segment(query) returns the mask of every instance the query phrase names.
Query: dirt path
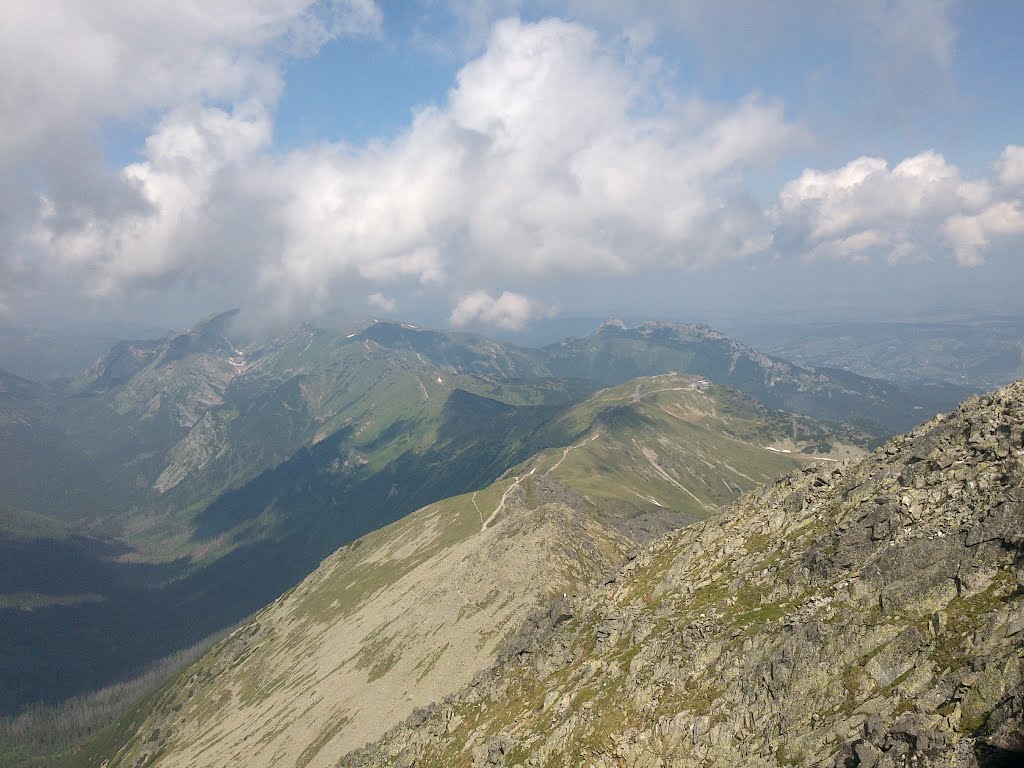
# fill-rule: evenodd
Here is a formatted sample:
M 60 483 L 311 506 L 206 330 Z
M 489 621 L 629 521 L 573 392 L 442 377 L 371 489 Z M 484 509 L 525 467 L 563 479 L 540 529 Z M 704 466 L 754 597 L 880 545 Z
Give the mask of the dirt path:
M 698 391 L 696 384 L 692 384 L 685 387 L 668 387 L 656 389 L 641 393 L 639 393 L 636 389 L 632 397 L 632 402 L 636 402 L 645 397 L 662 392 L 669 391 Z M 639 390 L 639 384 L 637 388 Z
M 473 492 L 471 500 L 478 513 L 480 519 L 481 525 L 481 531 L 486 527 L 483 520 L 482 513 L 477 503 L 476 498 L 478 492 Z
M 483 522 L 481 530 L 486 530 L 487 527 L 504 508 L 508 497 L 517 486 L 524 480 L 535 472 L 535 468 L 528 473 L 514 479 L 515 480 L 504 493 L 498 505 L 486 521 Z
M 573 450 L 596 440 L 601 434 L 599 431 L 589 438 L 576 445 L 566 447 L 563 452 L 563 456 L 551 467 L 545 471 L 544 475 L 548 475 L 553 471 L 563 462 L 571 450 Z

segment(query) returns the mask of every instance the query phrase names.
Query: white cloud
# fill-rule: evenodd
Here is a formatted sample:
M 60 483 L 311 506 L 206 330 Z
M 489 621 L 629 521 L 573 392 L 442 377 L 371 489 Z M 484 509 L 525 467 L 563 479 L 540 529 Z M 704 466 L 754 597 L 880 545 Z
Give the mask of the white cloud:
M 117 0 L 35 0 L 30 3 L 0 4 L 0 64 L 5 74 L 0 84 L 0 113 L 19 116 L 0 125 L 0 152 L 23 143 L 34 144 L 40 134 L 50 135 L 55 128 L 87 128 L 89 120 L 113 117 L 128 119 L 140 116 L 144 110 L 169 108 L 192 100 L 230 100 L 277 88 L 276 52 L 309 56 L 328 40 L 346 34 L 376 34 L 382 20 L 373 0 L 262 0 L 256 8 L 250 0 L 222 0 L 210 3 L 143 0 L 127 3 Z
M 1009 145 L 1005 149 L 996 165 L 1001 183 L 1007 186 L 1024 186 L 1024 146 Z
M 1018 201 L 1008 202 L 1004 201 L 993 205 L 974 215 L 958 215 L 950 217 L 944 225 L 945 234 L 953 247 L 957 262 L 961 266 L 973 267 L 984 263 L 984 253 L 990 245 L 992 237 L 1001 237 L 1024 233 L 1024 214 Z
M 167 0 L 38 0 L 0 4 L 0 135 L 0 270 L 23 281 L 40 280 L 35 257 L 15 250 L 43 193 L 42 209 L 53 245 L 61 245 L 60 261 L 88 262 L 90 253 L 125 231 L 127 219 L 133 219 L 162 255 L 144 254 L 139 268 L 117 264 L 111 275 L 88 280 L 90 288 L 123 275 L 157 273 L 180 233 L 172 232 L 173 186 L 187 185 L 196 171 L 173 166 L 173 146 L 153 146 L 155 140 L 185 140 L 184 122 L 194 118 L 200 135 L 207 130 L 210 110 L 231 114 L 261 110 L 270 115 L 281 87 L 281 62 L 288 56 L 311 55 L 324 43 L 343 34 L 378 34 L 382 16 L 372 0 L 259 0 L 222 0 L 204 3 Z M 133 130 L 157 122 L 156 132 L 146 148 L 147 163 L 112 174 L 95 138 L 114 122 Z M 158 206 L 147 213 L 164 221 L 165 241 L 156 243 L 159 227 L 143 220 L 154 199 Z M 131 233 L 124 251 L 137 254 L 142 231 Z M 117 253 L 100 257 L 104 267 L 116 265 Z M 168 129 L 172 122 L 182 127 L 176 136 Z
M 980 264 L 992 234 L 1016 234 L 1016 201 L 996 200 L 998 192 L 989 181 L 966 179 L 938 153 L 929 151 L 907 158 L 892 168 L 881 158 L 861 157 L 834 171 L 807 170 L 781 189 L 775 214 L 778 224 L 775 241 L 778 250 L 799 252 L 805 256 L 860 261 L 879 255 L 893 262 L 911 259 L 922 260 L 952 249 L 958 264 L 969 266 Z
M 483 290 L 476 290 L 461 297 L 452 312 L 449 319 L 452 326 L 458 328 L 476 324 L 500 327 L 507 330 L 522 330 L 530 320 L 540 317 L 546 317 L 554 314 L 554 308 L 542 306 L 527 297 L 517 293 L 506 291 L 496 297 Z
M 392 314 L 397 309 L 397 304 L 395 300 L 379 292 L 374 292 L 368 296 L 367 301 L 370 306 Z
M 47 270 L 72 277 L 90 295 L 114 295 L 141 285 L 224 284 L 228 303 L 256 303 L 277 316 L 316 309 L 333 300 L 364 302 L 384 310 L 446 301 L 453 325 L 479 323 L 515 329 L 550 310 L 518 292 L 531 283 L 709 265 L 774 252 L 849 261 L 926 259 L 951 251 L 961 265 L 978 264 L 997 241 L 1019 234 L 1020 208 L 1011 191 L 1024 177 L 1023 149 L 1008 146 L 996 167 L 1000 182 L 966 178 L 938 152 L 922 152 L 893 166 L 879 157 L 860 157 L 834 170 L 808 170 L 783 186 L 769 210 L 750 193 L 751 178 L 809 138 L 803 127 L 787 120 L 782 105 L 753 93 L 729 105 L 681 97 L 667 90 L 659 59 L 645 52 L 644 28 L 610 41 L 586 26 L 552 19 L 530 24 L 512 18 L 494 25 L 482 54 L 462 67 L 444 102 L 421 110 L 399 136 L 361 146 L 327 142 L 281 154 L 273 151 L 272 130 L 281 56 L 305 54 L 338 34 L 375 34 L 381 15 L 368 0 L 310 4 L 305 0 L 269 0 L 261 17 L 241 0 L 173 12 L 153 1 L 133 16 L 111 0 L 91 15 L 71 4 L 14 20 L 69 43 L 61 83 L 47 83 L 34 73 L 0 81 L 0 100 L 29 111 L 24 132 L 0 126 L 0 154 L 50 157 L 40 149 L 64 123 L 77 130 L 102 118 L 159 113 L 142 158 L 117 174 L 70 182 L 78 171 L 52 174 L 21 247 L 0 264 L 9 275 Z M 941 61 L 949 43 L 921 39 L 919 56 Z M 34 87 L 41 89 L 37 107 L 27 106 Z M 886 32 L 901 37 L 915 32 L 912 26 Z M 82 166 L 74 155 L 64 158 L 69 169 Z
M 268 154 L 271 115 L 256 102 L 223 109 L 174 110 L 146 143 L 146 161 L 127 167 L 121 178 L 142 200 L 129 214 L 114 216 L 82 210 L 67 223 L 58 203 L 45 201 L 32 240 L 57 264 L 81 268 L 93 290 L 110 292 L 137 281 L 214 275 L 281 313 L 328 301 L 343 286 L 359 293 L 386 284 L 418 290 L 461 292 L 468 288 L 567 274 L 612 273 L 671 265 L 684 266 L 740 257 L 763 246 L 771 235 L 770 223 L 744 190 L 743 176 L 802 138 L 802 129 L 786 122 L 780 105 L 752 96 L 730 107 L 693 100 L 680 104 L 660 91 L 649 75 L 657 63 L 601 41 L 592 29 L 552 19 L 530 25 L 513 19 L 496 25 L 485 53 L 462 68 L 445 104 L 420 111 L 406 131 L 390 142 L 357 147 L 328 143 L 279 157 Z
M 82 268 L 85 279 L 84 290 L 97 295 L 109 294 L 137 280 L 155 279 L 200 267 L 190 261 L 202 252 L 197 249 L 208 225 L 208 205 L 215 194 L 218 180 L 269 143 L 271 131 L 270 116 L 256 103 L 239 106 L 232 112 L 211 108 L 175 111 L 164 118 L 146 143 L 146 161 L 127 166 L 120 174 L 125 184 L 135 190 L 148 205 L 141 209 L 124 211 L 111 216 L 76 216 L 77 225 L 61 226 L 55 221 L 61 213 L 52 199 L 43 197 L 37 226 L 29 235 L 30 242 L 52 259 L 51 266 L 60 270 Z

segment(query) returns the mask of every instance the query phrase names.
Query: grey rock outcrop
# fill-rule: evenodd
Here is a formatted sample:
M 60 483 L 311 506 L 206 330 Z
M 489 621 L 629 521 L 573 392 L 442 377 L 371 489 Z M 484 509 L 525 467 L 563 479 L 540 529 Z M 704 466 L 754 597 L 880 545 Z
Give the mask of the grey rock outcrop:
M 560 600 L 530 619 L 492 668 L 468 688 L 343 760 L 341 766 L 433 766 L 626 766 L 633 768 L 720 766 L 989 766 L 1019 764 L 1024 744 L 1024 386 L 1020 381 L 892 440 L 861 461 L 803 470 L 750 493 L 716 518 L 670 534 L 643 550 L 616 574 L 585 594 Z

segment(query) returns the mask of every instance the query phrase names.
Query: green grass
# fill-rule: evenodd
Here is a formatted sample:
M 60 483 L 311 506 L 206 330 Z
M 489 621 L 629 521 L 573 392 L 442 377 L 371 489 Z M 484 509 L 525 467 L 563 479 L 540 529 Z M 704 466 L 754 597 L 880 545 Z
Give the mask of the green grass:
M 473 494 L 465 494 L 432 505 L 364 537 L 335 555 L 338 559 L 329 576 L 298 603 L 294 614 L 301 618 L 318 622 L 336 621 L 351 614 L 362 604 L 380 590 L 389 586 L 437 553 L 462 541 L 480 530 L 479 516 L 471 500 Z M 412 555 L 399 559 L 380 558 L 370 561 L 371 557 L 391 544 L 400 545 L 404 535 L 418 536 L 425 531 L 432 531 L 430 542 L 418 547 Z M 483 510 L 483 501 L 491 502 L 497 494 L 500 499 L 500 490 L 493 486 L 477 496 Z

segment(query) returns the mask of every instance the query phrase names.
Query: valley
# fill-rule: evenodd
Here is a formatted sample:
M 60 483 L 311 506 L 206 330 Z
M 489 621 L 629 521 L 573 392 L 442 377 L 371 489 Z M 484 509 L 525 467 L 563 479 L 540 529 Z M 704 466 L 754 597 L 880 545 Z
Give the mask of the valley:
M 158 695 L 112 728 L 125 743 L 113 764 L 131 765 L 158 750 L 163 764 L 333 765 L 342 755 L 400 721 L 410 710 L 447 696 L 491 664 L 529 614 L 560 593 L 577 593 L 614 570 L 638 544 L 716 512 L 720 503 L 780 473 L 820 461 L 812 454 L 784 454 L 742 439 L 758 435 L 799 445 L 827 438 L 837 452 L 858 455 L 863 451 L 808 419 L 773 413 L 735 392 L 705 386 L 701 380 L 673 374 L 642 379 L 602 391 L 571 408 L 552 424 L 554 430 L 589 435 L 564 448 L 546 449 L 511 469 L 490 486 L 430 505 L 343 548 L 326 559 L 311 576 L 229 636 Z M 71 764 L 92 765 L 87 751 Z M 155 743 L 144 735 L 160 731 Z M 681 483 L 692 483 L 698 496 Z
M 472 514 L 480 534 L 489 535 L 539 487 L 565 489 L 575 501 L 566 508 L 618 548 L 599 561 L 607 568 L 622 551 L 714 514 L 745 491 L 795 467 L 856 456 L 887 432 L 880 419 L 863 417 L 840 424 L 764 405 L 746 392 L 834 416 L 837 402 L 850 412 L 906 421 L 935 393 L 913 395 L 882 382 L 812 371 L 755 353 L 704 327 L 649 323 L 632 330 L 608 323 L 586 337 L 541 349 L 521 348 L 472 336 L 379 322 L 336 335 L 306 325 L 269 340 L 243 341 L 231 332 L 232 312 L 156 341 L 120 343 L 80 376 L 62 385 L 39 385 L 9 376 L 0 405 L 6 441 L 16 449 L 4 466 L 7 531 L 1 543 L 8 563 L 0 622 L 7 644 L 1 704 L 11 716 L 33 701 L 54 703 L 144 674 L 148 666 L 243 620 L 298 583 L 337 549 L 431 505 L 452 503 Z M 510 604 L 500 619 L 507 631 L 552 592 L 551 588 Z M 580 585 L 601 569 L 569 560 L 549 582 Z M 474 670 L 491 661 L 505 629 L 480 648 Z
M 1024 145 L 1021 122 L 1024 20 L 1019 3 L 904 0 L 797 2 L 234 0 L 227 2 L 40 0 L 0 6 L 0 768 L 1020 768 L 1024 763 Z

